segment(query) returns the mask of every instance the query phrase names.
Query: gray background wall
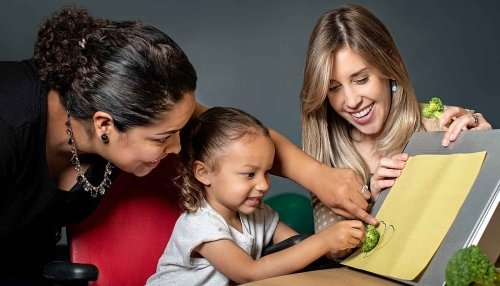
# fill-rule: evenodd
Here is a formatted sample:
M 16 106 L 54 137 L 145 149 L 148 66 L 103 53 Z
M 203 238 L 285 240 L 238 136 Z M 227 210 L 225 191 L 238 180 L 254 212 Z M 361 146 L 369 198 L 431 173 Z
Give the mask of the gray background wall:
M 63 5 L 75 3 L 90 10 L 94 16 L 122 20 L 128 19 L 141 20 L 162 29 L 181 45 L 190 58 L 198 72 L 198 100 L 208 106 L 220 105 L 239 107 L 255 115 L 269 126 L 281 132 L 296 144 L 300 145 L 299 93 L 302 80 L 302 72 L 308 38 L 317 19 L 324 11 L 342 6 L 346 1 L 296 1 L 274 0 L 234 1 L 191 1 L 127 0 L 117 1 L 91 0 L 70 2 L 57 0 L 47 1 L 4 0 L 0 4 L 0 60 L 17 60 L 31 57 L 38 23 Z M 355 2 L 368 8 L 384 22 L 391 32 L 405 60 L 419 100 L 423 102 L 434 96 L 442 98 L 446 104 L 463 106 L 481 111 L 496 129 L 500 125 L 498 80 L 500 82 L 500 1 L 401 1 L 380 0 Z M 286 191 L 305 193 L 304 189 L 290 181 L 274 177 L 270 196 Z

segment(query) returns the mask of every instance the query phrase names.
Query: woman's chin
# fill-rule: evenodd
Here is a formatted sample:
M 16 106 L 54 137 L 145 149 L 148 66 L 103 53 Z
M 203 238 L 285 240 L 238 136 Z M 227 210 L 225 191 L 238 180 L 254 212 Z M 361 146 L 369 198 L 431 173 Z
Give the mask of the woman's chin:
M 357 129 L 362 135 L 373 137 L 373 136 L 378 137 L 378 135 L 380 135 L 382 129 L 381 126 L 375 126 L 374 124 L 371 126 L 357 126 L 356 130 Z
M 123 171 L 130 173 L 134 175 L 134 176 L 141 177 L 148 175 L 157 165 L 157 164 L 154 166 L 147 166 L 141 165 L 141 166 L 129 171 L 125 170 Z

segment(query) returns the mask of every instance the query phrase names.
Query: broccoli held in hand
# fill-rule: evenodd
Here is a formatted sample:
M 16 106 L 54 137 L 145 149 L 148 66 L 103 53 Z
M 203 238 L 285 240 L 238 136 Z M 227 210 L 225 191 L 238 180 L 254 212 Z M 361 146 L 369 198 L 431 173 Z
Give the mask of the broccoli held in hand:
M 445 275 L 446 273 L 446 286 L 466 286 L 471 285 L 494 286 L 500 286 L 500 273 L 496 271 L 492 263 L 488 259 L 478 246 L 473 245 L 456 252 L 450 259 L 447 265 Z
M 366 231 L 365 236 L 363 242 L 362 250 L 365 254 L 375 248 L 376 244 L 377 245 L 380 238 L 380 234 L 376 228 L 372 225 L 368 225 Z
M 430 119 L 433 118 L 439 119 L 443 116 L 444 106 L 439 98 L 435 97 L 434 97 L 428 102 L 430 103 L 425 104 L 422 111 L 422 115 L 426 118 Z

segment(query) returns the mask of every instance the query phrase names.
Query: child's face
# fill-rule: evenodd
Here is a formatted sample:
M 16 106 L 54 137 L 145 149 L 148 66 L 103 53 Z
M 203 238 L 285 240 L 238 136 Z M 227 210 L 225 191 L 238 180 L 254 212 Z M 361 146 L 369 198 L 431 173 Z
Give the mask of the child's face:
M 383 128 L 386 120 L 390 111 L 391 99 L 390 83 L 388 79 L 383 77 L 378 71 L 368 66 L 360 56 L 347 47 L 340 49 L 333 54 L 333 67 L 330 76 L 328 99 L 330 104 L 334 110 L 356 128 L 360 132 L 366 135 L 377 137 Z
M 270 184 L 269 172 L 273 163 L 275 149 L 271 138 L 263 135 L 246 135 L 240 139 L 232 141 L 222 148 L 224 151 L 215 156 L 214 161 L 218 165 L 217 169 L 208 172 L 207 177 L 209 180 L 209 184 L 206 188 L 206 199 L 214 209 L 224 216 L 224 214 L 230 214 L 237 211 L 246 214 L 253 213 L 259 205 L 263 199 L 264 194 L 268 191 Z

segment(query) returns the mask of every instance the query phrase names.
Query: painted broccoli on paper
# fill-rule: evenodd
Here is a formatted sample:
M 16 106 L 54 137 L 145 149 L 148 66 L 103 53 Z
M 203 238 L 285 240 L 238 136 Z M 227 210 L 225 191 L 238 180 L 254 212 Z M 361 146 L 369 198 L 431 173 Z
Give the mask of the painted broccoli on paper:
M 448 263 L 446 269 L 446 286 L 466 286 L 470 285 L 493 286 L 500 286 L 500 274 L 478 246 L 474 245 L 460 250 L 453 254 Z
M 369 252 L 373 249 L 375 248 L 378 243 L 380 238 L 380 234 L 376 228 L 372 225 L 368 225 L 366 231 L 365 236 L 363 242 L 362 251 L 365 253 Z

